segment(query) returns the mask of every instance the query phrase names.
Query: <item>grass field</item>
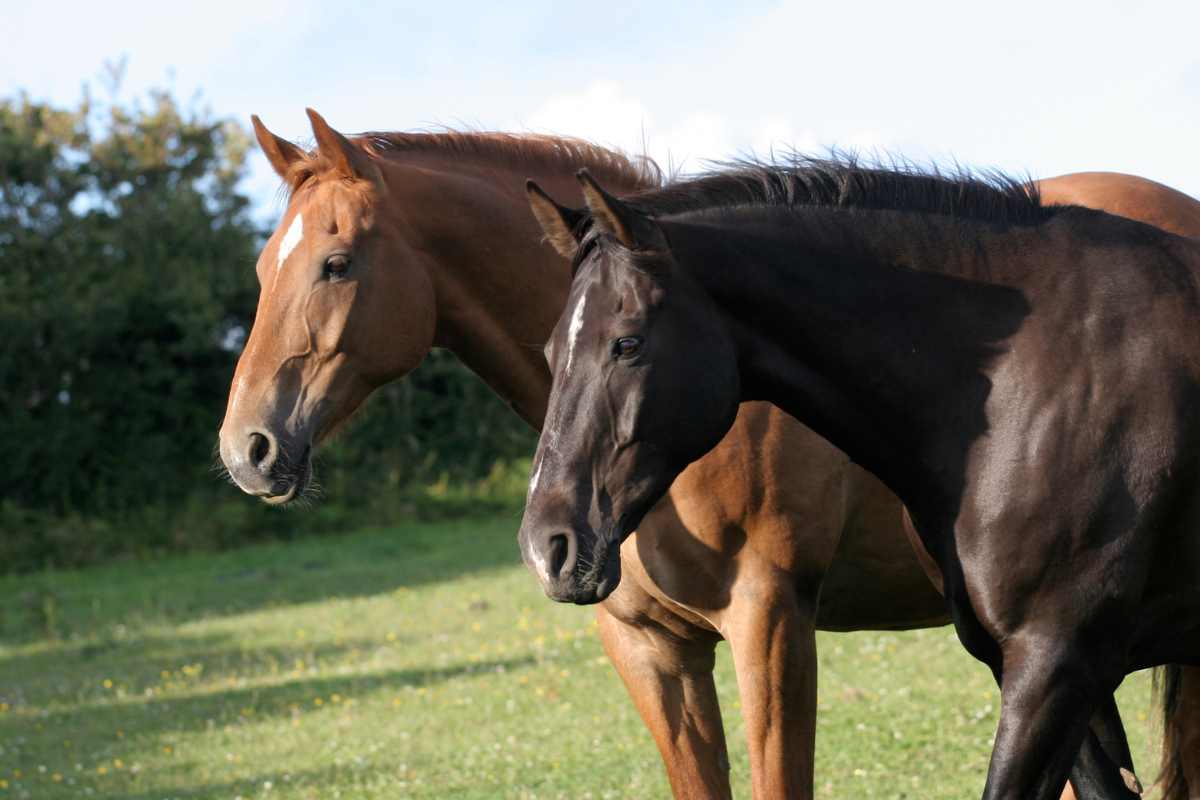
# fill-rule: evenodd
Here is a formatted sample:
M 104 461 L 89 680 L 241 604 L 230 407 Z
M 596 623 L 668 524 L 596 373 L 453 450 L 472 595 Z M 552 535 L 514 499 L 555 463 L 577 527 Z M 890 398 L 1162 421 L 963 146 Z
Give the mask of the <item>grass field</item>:
M 211 555 L 0 579 L 0 798 L 410 798 L 649 798 L 669 795 L 658 757 L 596 639 L 590 609 L 552 605 L 517 560 L 514 518 L 387 529 Z M 986 671 L 962 652 L 950 628 L 903 633 L 822 634 L 817 784 L 819 797 L 961 798 L 979 796 L 999 698 Z M 1148 675 L 1128 679 L 1119 696 L 1143 779 L 1153 779 L 1155 765 Z M 733 674 L 724 646 L 718 670 L 737 796 L 748 797 L 747 768 Z

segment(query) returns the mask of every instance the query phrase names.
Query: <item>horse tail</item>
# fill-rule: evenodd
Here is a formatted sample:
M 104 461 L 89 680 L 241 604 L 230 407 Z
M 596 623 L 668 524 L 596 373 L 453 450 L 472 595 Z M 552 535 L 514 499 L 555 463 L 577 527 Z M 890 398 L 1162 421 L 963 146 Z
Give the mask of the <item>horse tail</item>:
M 1163 739 L 1160 774 L 1157 781 L 1162 791 L 1161 800 L 1188 800 L 1189 788 L 1184 766 L 1183 740 L 1184 734 L 1184 704 L 1181 700 L 1183 681 L 1183 669 L 1176 663 L 1154 669 L 1153 686 L 1162 710 Z

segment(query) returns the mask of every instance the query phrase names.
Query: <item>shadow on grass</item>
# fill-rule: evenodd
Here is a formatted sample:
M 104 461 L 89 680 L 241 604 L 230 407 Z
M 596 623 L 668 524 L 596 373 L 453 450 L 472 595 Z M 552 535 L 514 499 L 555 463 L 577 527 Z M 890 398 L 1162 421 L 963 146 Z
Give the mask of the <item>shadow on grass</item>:
M 51 572 L 0 579 L 0 643 L 14 644 L 79 637 L 92 638 L 112 628 L 132 629 L 153 624 L 177 625 L 202 618 L 241 613 L 269 607 L 373 595 L 397 589 L 451 580 L 466 574 L 520 564 L 515 536 L 519 519 L 509 514 L 497 518 L 402 526 L 394 528 L 369 530 L 351 535 L 263 545 L 220 554 L 201 554 L 149 562 L 127 562 L 73 572 Z
M 292 783 L 314 786 L 332 785 L 347 768 L 330 767 L 322 770 L 281 771 L 259 775 L 246 779 L 223 782 L 215 782 L 184 788 L 161 788 L 131 794 L 125 789 L 113 789 L 96 782 L 84 783 L 80 788 L 91 788 L 95 794 L 91 796 L 116 800 L 163 800 L 167 798 L 174 800 L 198 800 L 202 798 L 258 797 L 268 785 L 282 787 Z
M 102 689 L 104 680 L 112 680 L 118 691 L 130 696 L 141 696 L 171 680 L 177 682 L 190 671 L 208 682 L 288 673 L 300 665 L 306 667 L 335 661 L 343 664 L 353 652 L 367 656 L 382 648 L 405 646 L 411 636 L 394 634 L 390 642 L 380 638 L 343 638 L 335 641 L 321 640 L 248 648 L 231 633 L 217 633 L 195 636 L 147 634 L 127 637 L 118 641 L 78 642 L 21 653 L 0 654 L 0 700 L 13 705 L 43 706 L 62 701 L 63 691 L 72 691 L 76 697 L 112 698 L 114 692 Z
M 397 691 L 436 686 L 465 676 L 490 674 L 526 668 L 537 663 L 533 655 L 500 659 L 460 662 L 443 666 L 388 670 L 333 676 L 309 677 L 302 672 L 278 674 L 280 682 L 220 689 L 189 695 L 160 698 L 134 698 L 118 703 L 85 701 L 71 707 L 30 714 L 8 714 L 0 718 L 0 741 L 20 742 L 30 735 L 31 721 L 53 738 L 68 730 L 76 740 L 109 738 L 115 730 L 129 731 L 131 736 L 126 745 L 157 747 L 166 733 L 199 733 L 217 727 L 242 723 L 253 724 L 258 720 L 331 709 L 383 690 Z
M 350 766 L 329 766 L 321 769 L 295 770 L 283 770 L 259 774 L 252 777 L 227 781 L 216 781 L 183 787 L 165 786 L 153 789 L 131 790 L 126 786 L 115 786 L 104 778 L 89 775 L 72 786 L 50 785 L 36 787 L 39 791 L 30 797 L 73 798 L 84 796 L 114 800 L 197 800 L 204 798 L 223 800 L 238 797 L 260 797 L 271 788 L 281 788 L 293 785 L 312 787 L 311 797 L 326 797 L 317 787 L 334 785 L 343 780 L 347 774 L 357 772 L 358 768 Z M 372 772 L 376 771 L 379 766 L 372 766 Z

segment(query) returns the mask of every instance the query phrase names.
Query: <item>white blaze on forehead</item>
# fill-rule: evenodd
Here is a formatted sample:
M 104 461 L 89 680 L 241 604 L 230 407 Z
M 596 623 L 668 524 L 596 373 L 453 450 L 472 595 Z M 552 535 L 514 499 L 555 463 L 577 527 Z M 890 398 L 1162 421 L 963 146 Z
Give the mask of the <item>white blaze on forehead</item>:
M 298 213 L 294 218 L 292 222 L 280 243 L 278 250 L 277 272 L 281 269 L 284 263 L 289 256 L 302 239 L 303 235 L 303 226 L 302 215 Z
M 572 363 L 574 350 L 583 324 L 583 317 L 586 300 L 586 295 L 581 295 L 578 304 L 575 308 L 568 329 L 568 351 L 565 372 L 569 374 Z

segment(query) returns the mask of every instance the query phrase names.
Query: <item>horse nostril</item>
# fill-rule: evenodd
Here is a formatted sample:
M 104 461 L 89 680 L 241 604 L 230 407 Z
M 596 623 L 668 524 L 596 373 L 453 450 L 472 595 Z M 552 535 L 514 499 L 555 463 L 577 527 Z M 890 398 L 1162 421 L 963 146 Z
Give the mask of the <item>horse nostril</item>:
M 263 463 L 268 457 L 270 450 L 270 443 L 265 435 L 258 433 L 250 433 L 250 440 L 249 455 L 250 463 L 256 468 L 260 468 Z
M 548 542 L 548 556 L 549 576 L 554 577 L 560 576 L 566 561 L 569 551 L 568 539 L 565 533 L 551 535 Z

